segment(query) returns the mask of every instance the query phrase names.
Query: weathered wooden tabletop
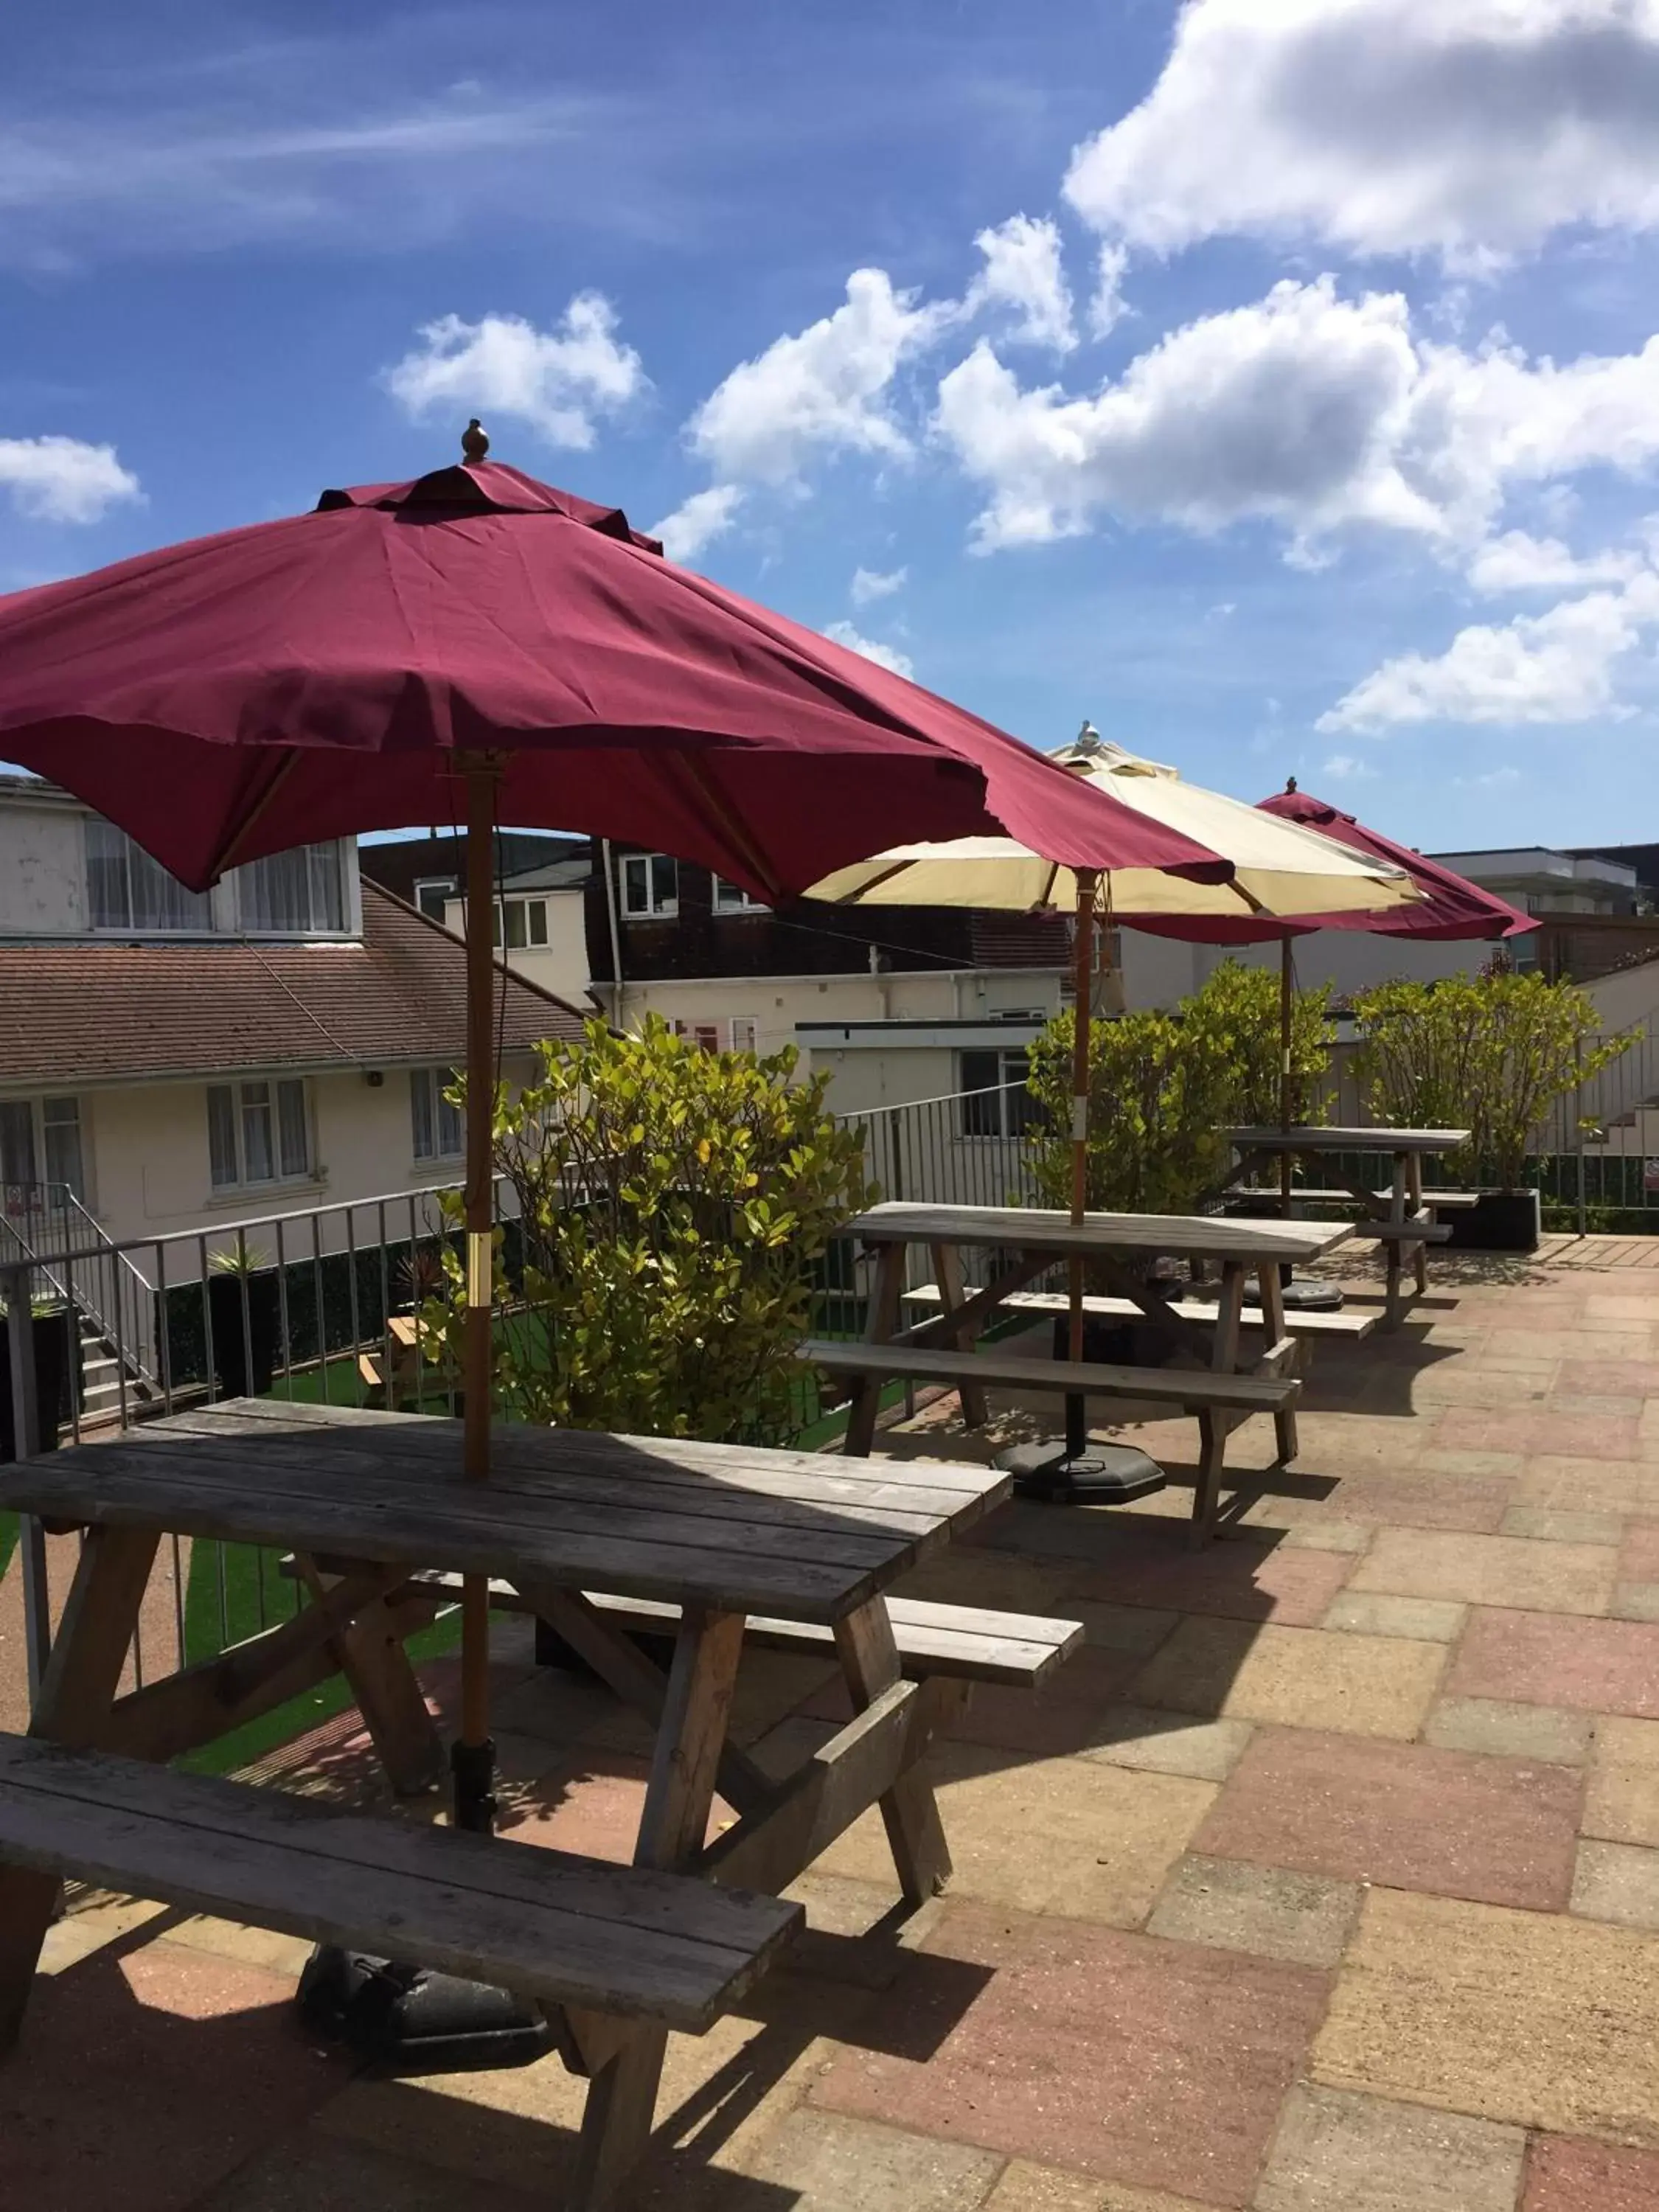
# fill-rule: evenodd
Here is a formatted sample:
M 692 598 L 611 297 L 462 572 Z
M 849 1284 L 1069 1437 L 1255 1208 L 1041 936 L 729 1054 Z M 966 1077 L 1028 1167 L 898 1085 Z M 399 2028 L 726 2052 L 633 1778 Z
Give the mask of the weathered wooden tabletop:
M 858 1462 L 795 1452 L 510 1425 L 495 1430 L 490 1484 L 467 1485 L 461 1474 L 461 1423 L 433 1416 L 240 1399 L 150 1423 L 113 1442 L 86 1444 L 0 1468 L 0 1506 L 71 1522 L 136 1527 L 421 1567 L 440 1567 L 738 1613 L 823 1623 L 839 1621 L 1009 1495 L 1009 1479 L 982 1466 Z
M 1229 1140 L 1242 1151 L 1304 1153 L 1360 1152 L 1436 1154 L 1455 1151 L 1468 1142 L 1468 1130 L 1409 1128 L 1382 1126 L 1337 1127 L 1311 1125 L 1293 1125 L 1288 1129 L 1273 1127 L 1243 1127 L 1226 1131 Z
M 930 1206 L 889 1200 L 857 1217 L 844 1233 L 868 1243 L 992 1246 L 1035 1252 L 1194 1256 L 1224 1261 L 1309 1261 L 1342 1242 L 1351 1232 L 1347 1224 L 1091 1212 L 1077 1225 L 1060 1210 L 952 1205 Z

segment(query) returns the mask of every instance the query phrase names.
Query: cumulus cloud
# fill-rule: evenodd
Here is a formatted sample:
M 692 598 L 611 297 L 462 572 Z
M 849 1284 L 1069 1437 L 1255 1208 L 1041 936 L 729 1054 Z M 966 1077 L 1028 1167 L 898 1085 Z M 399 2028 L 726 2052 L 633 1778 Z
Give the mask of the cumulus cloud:
M 28 519 L 70 524 L 98 522 L 112 505 L 141 500 L 143 496 L 138 477 L 121 465 L 112 445 L 94 445 L 59 434 L 0 440 L 0 487 L 7 490 L 16 510 Z
M 1328 732 L 1380 732 L 1397 726 L 1443 721 L 1472 724 L 1568 724 L 1627 717 L 1633 709 L 1618 700 L 1613 685 L 1618 665 L 1659 622 L 1659 574 L 1649 569 L 1620 591 L 1598 591 L 1561 603 L 1540 616 L 1519 617 L 1504 625 L 1473 625 L 1459 632 L 1445 652 L 1431 658 L 1413 651 L 1387 661 L 1320 718 L 1317 727 Z
M 1520 530 L 1510 530 L 1478 549 L 1468 568 L 1469 580 L 1479 592 L 1497 595 L 1543 589 L 1560 590 L 1598 584 L 1626 582 L 1640 574 L 1646 565 L 1640 553 L 1613 548 L 1585 556 L 1575 556 L 1559 538 L 1539 538 Z
M 854 607 L 861 607 L 895 594 L 902 588 L 908 578 L 908 567 L 902 566 L 890 572 L 875 572 L 861 567 L 856 568 L 850 584 L 850 596 Z
M 1122 296 L 1121 285 L 1129 261 L 1128 250 L 1121 240 L 1107 240 L 1100 247 L 1097 264 L 1096 287 L 1090 307 L 1090 328 L 1097 338 L 1105 337 L 1130 311 Z
M 1224 234 L 1319 240 L 1363 253 L 1433 252 L 1471 270 L 1531 247 L 1566 225 L 1647 228 L 1659 220 L 1659 7 L 1646 0 L 1187 0 L 1164 69 L 1143 102 L 1076 150 L 1064 188 L 1073 207 L 1094 226 L 1161 254 Z
M 864 268 L 849 276 L 844 304 L 799 333 L 779 337 L 761 354 L 732 370 L 693 416 L 688 428 L 689 443 L 723 478 L 781 485 L 797 482 L 809 459 L 846 451 L 891 459 L 907 458 L 913 447 L 891 405 L 890 388 L 901 366 L 930 343 L 958 310 L 954 303 L 918 304 L 915 295 L 896 290 L 884 270 Z
M 1598 464 L 1633 471 L 1659 455 L 1659 337 L 1636 354 L 1557 363 L 1498 343 L 1471 351 L 1417 337 L 1403 295 L 1373 292 L 1346 298 L 1328 274 L 1308 283 L 1280 282 L 1260 301 L 1197 319 L 1173 331 L 1093 393 L 1077 397 L 1055 386 L 1024 389 L 984 340 L 940 382 L 937 427 L 966 471 L 987 485 L 992 496 L 974 532 L 980 550 L 1081 533 L 1101 514 L 1170 520 L 1202 532 L 1260 517 L 1285 527 L 1300 565 L 1316 566 L 1330 556 L 1321 538 L 1367 524 L 1417 534 L 1446 553 L 1472 554 L 1487 536 L 1512 486 L 1543 483 Z
M 914 676 L 914 665 L 908 656 L 891 645 L 863 636 L 850 622 L 843 619 L 832 622 L 826 626 L 824 635 L 836 642 L 862 655 L 882 667 L 907 678 Z
M 1376 770 L 1360 757 L 1342 753 L 1331 755 L 1322 765 L 1321 774 L 1327 778 L 1340 781 L 1372 779 Z
M 596 418 L 620 411 L 647 387 L 639 353 L 618 339 L 616 310 L 605 296 L 588 290 L 573 297 L 558 323 L 544 331 L 519 315 L 487 314 L 473 324 L 450 313 L 421 328 L 418 345 L 384 374 L 386 386 L 412 416 L 419 420 L 438 409 L 518 419 L 550 445 L 586 451 L 594 443 Z
M 732 529 L 745 495 L 741 487 L 723 483 L 691 495 L 680 507 L 652 526 L 647 534 L 661 539 L 667 557 L 680 562 L 693 561 L 711 544 Z
M 987 307 L 1007 307 L 1018 317 L 1009 338 L 1066 352 L 1078 345 L 1070 289 L 1064 273 L 1060 234 L 1053 221 L 1018 215 L 976 235 L 975 242 L 986 265 L 969 287 L 963 304 L 963 313 L 969 316 Z

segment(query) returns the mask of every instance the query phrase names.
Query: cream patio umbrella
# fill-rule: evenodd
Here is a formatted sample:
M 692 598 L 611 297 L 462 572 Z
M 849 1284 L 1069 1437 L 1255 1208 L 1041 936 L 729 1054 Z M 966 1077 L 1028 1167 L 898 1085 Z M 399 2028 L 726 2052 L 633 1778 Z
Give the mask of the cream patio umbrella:
M 1384 915 L 1412 905 L 1421 896 L 1403 870 L 1221 793 L 1185 781 L 1175 769 L 1140 758 L 1107 741 L 1086 720 L 1076 741 L 1051 758 L 1091 785 L 1232 864 L 1231 879 L 1210 884 L 1179 880 L 1164 870 L 1137 867 L 1096 873 L 1063 867 L 1012 839 L 987 836 L 897 846 L 820 879 L 806 896 L 832 904 L 955 907 L 1029 912 L 1072 907 L 1076 913 L 1072 1218 L 1080 1222 L 1085 1210 L 1090 1022 L 1097 906 L 1109 915 L 1220 924 L 1284 915 Z M 1141 1454 L 1139 1474 L 1087 1454 L 1084 1401 L 1080 1395 L 1066 1399 L 1066 1445 L 1016 1455 L 1022 1484 L 1044 1495 L 1129 1497 L 1158 1486 L 1162 1478 Z M 1083 1352 L 1083 1267 L 1076 1258 L 1069 1267 L 1069 1358 L 1079 1362 Z

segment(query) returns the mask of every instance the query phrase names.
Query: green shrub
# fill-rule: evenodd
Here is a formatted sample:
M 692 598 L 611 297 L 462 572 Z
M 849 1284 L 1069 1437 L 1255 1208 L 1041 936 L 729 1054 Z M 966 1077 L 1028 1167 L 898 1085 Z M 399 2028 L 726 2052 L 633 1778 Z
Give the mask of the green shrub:
M 1280 1016 L 1278 979 L 1229 960 L 1172 1012 L 1148 1010 L 1091 1024 L 1086 1202 L 1092 1210 L 1187 1213 L 1224 1180 L 1231 1156 L 1224 1132 L 1236 1124 L 1276 1123 L 1279 1118 Z M 1029 1088 L 1042 1109 L 1032 1141 L 1035 1176 L 1047 1204 L 1069 1207 L 1072 1187 L 1071 1103 L 1073 1017 L 1066 1011 L 1052 1020 L 1031 1049 Z M 1299 1120 L 1316 1110 L 1328 1062 L 1326 1003 L 1322 994 L 1297 994 L 1292 1003 L 1292 1113 Z
M 498 1094 L 494 1115 L 495 1166 L 514 1188 L 522 1223 L 522 1280 L 509 1285 L 498 1253 L 497 1297 L 521 1306 L 497 1336 L 495 1386 L 502 1413 L 533 1422 L 720 1441 L 768 1441 L 789 1432 L 799 1340 L 807 1334 L 812 1273 L 834 1232 L 872 1198 L 863 1176 L 862 1133 L 838 1127 L 823 1107 L 827 1074 L 795 1083 L 793 1048 L 770 1057 L 705 1052 L 651 1016 L 641 1035 L 617 1036 L 594 1019 L 580 1044 L 543 1043 L 538 1078 L 514 1099 Z M 428 1356 L 459 1355 L 464 1273 L 458 1254 L 445 1250 L 450 1297 L 428 1307 L 434 1333 Z
M 1354 1010 L 1363 1033 L 1354 1066 L 1366 1109 L 1377 1121 L 1399 1126 L 1468 1128 L 1470 1141 L 1450 1158 L 1455 1172 L 1467 1181 L 1515 1189 L 1523 1182 L 1528 1155 L 1551 1109 L 1575 1085 L 1593 1077 L 1635 1042 L 1638 1031 L 1598 1042 L 1599 1015 L 1593 1001 L 1577 986 L 1535 975 L 1488 972 L 1426 983 L 1396 981 L 1355 995 Z

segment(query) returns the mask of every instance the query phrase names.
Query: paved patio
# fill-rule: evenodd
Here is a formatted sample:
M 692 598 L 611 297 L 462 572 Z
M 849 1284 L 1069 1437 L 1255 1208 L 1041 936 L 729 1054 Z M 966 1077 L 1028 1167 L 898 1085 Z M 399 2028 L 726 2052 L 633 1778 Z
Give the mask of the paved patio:
M 983 1691 L 938 1766 L 958 1874 L 948 1896 L 901 1923 L 877 1823 L 854 1829 L 800 1887 L 813 1929 L 746 2015 L 672 2048 L 656 2153 L 636 2201 L 690 2212 L 1649 2212 L 1659 2188 L 1659 1273 L 1595 1262 L 1594 1241 L 1562 1264 L 1436 1263 L 1436 1294 L 1398 1336 L 1320 1352 L 1294 1475 L 1267 1474 L 1230 1540 L 1196 1557 L 1184 1549 L 1184 1488 L 1112 1514 L 1013 1507 L 911 1586 L 915 1594 L 1075 1615 L 1090 1642 L 1042 1699 Z M 307 2040 L 289 2005 L 302 1945 L 129 1902 L 83 1895 L 58 1930 L 23 2048 L 0 2069 L 3 2212 L 264 2212 L 304 2201 L 320 2212 L 523 2212 L 558 2204 L 580 2093 L 558 2064 L 416 2082 L 370 2079 Z M 642 1738 L 595 1690 L 532 1668 L 521 1626 L 497 1636 L 498 1712 L 511 1832 L 620 1855 L 643 1790 Z M 764 1760 L 827 1731 L 838 1710 L 823 1667 L 764 1654 L 742 1684 L 741 1732 Z M 270 1779 L 355 1796 L 374 1794 L 362 1743 L 348 1718 L 270 1761 Z M 882 1448 L 948 1456 L 969 1449 L 945 1401 Z M 1190 1424 L 1136 1431 L 1173 1469 L 1190 1468 Z M 447 1664 L 428 1670 L 440 1706 L 454 1693 Z

